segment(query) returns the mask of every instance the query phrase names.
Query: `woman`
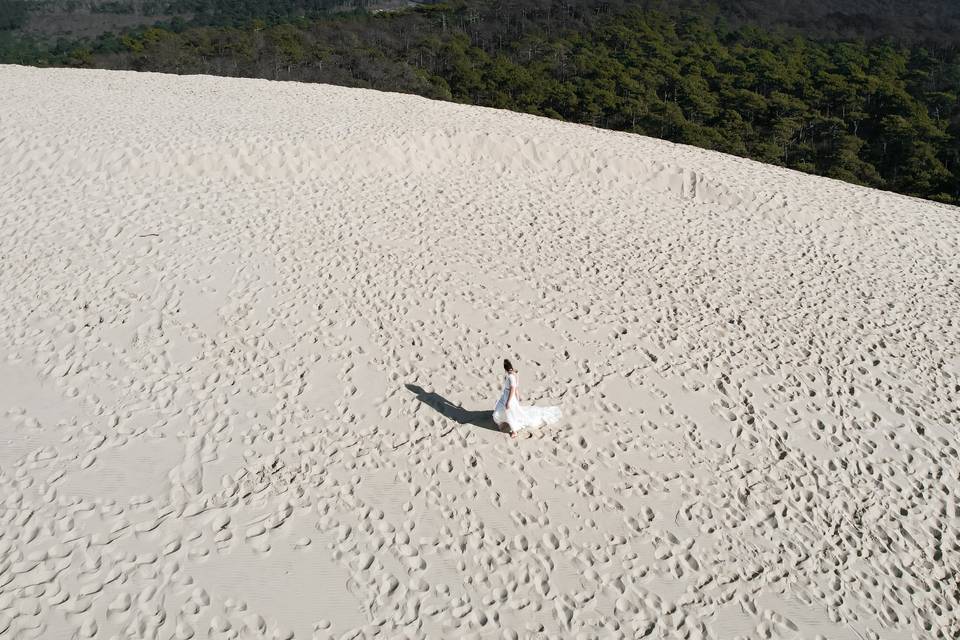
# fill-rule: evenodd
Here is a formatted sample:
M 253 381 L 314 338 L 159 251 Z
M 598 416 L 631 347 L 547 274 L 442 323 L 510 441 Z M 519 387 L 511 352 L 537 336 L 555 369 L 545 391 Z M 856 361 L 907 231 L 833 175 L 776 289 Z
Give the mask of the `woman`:
M 519 431 L 527 428 L 553 424 L 559 421 L 561 417 L 561 411 L 559 407 L 538 407 L 522 405 L 520 400 L 518 376 L 509 360 L 505 359 L 503 363 L 506 374 L 503 391 L 493 413 L 493 418 L 496 424 L 509 432 L 514 439 Z

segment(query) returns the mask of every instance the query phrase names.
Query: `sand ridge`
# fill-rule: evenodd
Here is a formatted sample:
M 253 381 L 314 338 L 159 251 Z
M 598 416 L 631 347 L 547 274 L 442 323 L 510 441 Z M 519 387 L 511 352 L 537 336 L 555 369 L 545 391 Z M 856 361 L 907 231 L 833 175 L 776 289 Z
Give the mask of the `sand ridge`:
M 372 91 L 252 80 L 0 66 L 0 500 L 0 638 L 646 637 L 653 638 L 953 638 L 958 636 L 960 351 L 959 210 L 665 142 L 523 115 Z M 489 415 L 498 396 L 503 356 L 521 369 L 525 399 L 564 407 L 563 425 L 513 442 L 493 430 Z

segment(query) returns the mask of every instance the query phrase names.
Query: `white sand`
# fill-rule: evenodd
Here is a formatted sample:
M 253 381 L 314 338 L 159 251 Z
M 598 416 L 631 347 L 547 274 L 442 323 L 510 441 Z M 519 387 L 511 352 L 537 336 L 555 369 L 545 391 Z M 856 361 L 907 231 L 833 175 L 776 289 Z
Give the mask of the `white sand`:
M 506 112 L 370 91 L 263 81 L 4 66 L 0 76 L 0 638 L 402 638 L 958 638 L 960 491 L 960 210 L 665 142 Z M 514 442 L 488 428 L 506 356 L 520 369 L 525 399 L 564 407 L 563 425 Z

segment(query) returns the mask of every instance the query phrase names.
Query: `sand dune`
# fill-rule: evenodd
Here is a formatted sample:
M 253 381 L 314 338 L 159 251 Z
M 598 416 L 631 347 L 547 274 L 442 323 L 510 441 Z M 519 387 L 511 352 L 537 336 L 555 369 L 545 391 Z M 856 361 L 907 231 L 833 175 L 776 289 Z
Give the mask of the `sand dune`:
M 661 141 L 512 113 L 363 90 L 250 80 L 1 66 L 0 109 L 0 638 L 712 638 L 959 638 L 960 508 L 960 210 Z M 489 415 L 498 396 L 503 356 L 515 360 L 529 401 L 563 406 L 563 424 L 514 441 L 493 430 Z

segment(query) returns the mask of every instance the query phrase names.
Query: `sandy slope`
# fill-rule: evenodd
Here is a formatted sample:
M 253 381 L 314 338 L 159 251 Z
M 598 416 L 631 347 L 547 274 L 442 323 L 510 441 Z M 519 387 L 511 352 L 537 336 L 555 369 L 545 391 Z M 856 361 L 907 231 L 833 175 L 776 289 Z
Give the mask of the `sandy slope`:
M 0 638 L 370 637 L 939 638 L 958 638 L 960 491 L 960 210 L 667 143 L 505 112 L 361 90 L 259 81 L 4 67 L 0 77 Z M 489 428 L 504 356 L 515 359 L 529 400 L 563 406 L 563 426 L 514 443 Z

